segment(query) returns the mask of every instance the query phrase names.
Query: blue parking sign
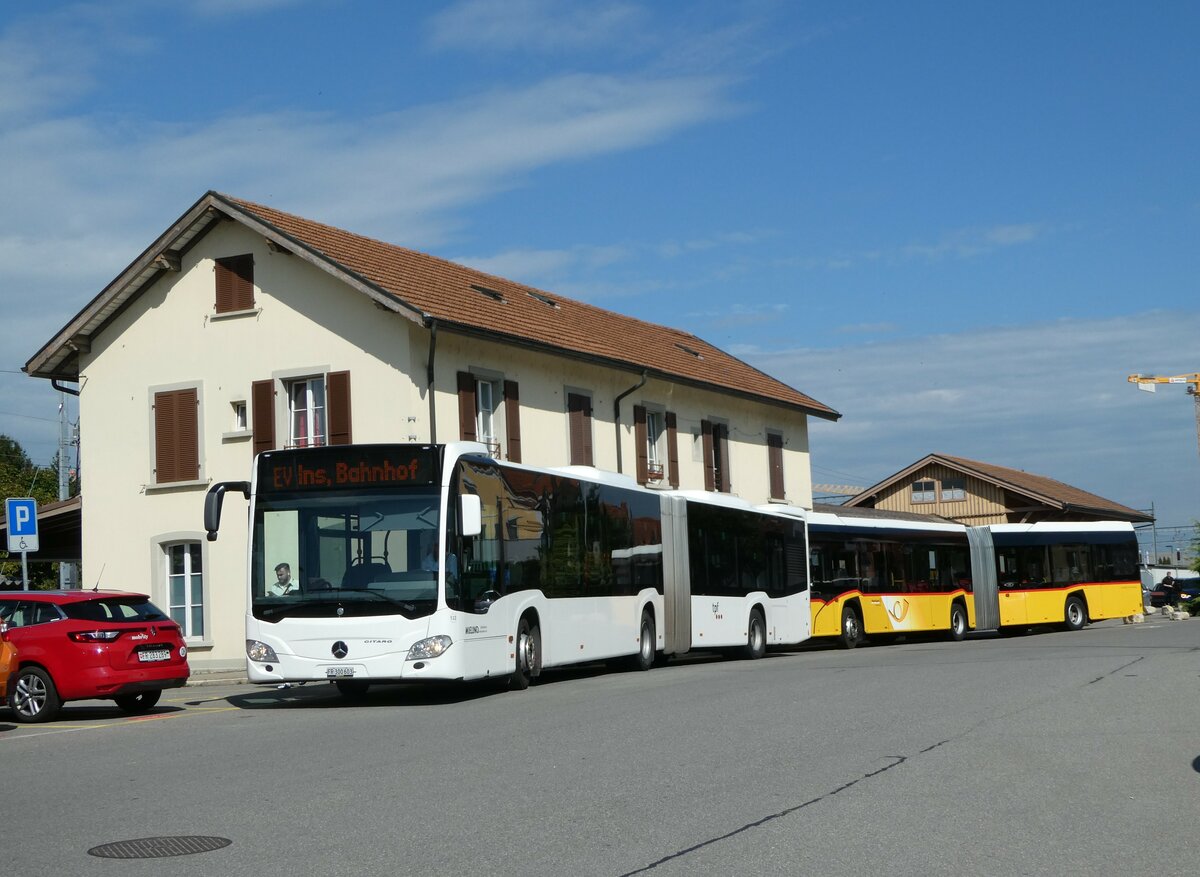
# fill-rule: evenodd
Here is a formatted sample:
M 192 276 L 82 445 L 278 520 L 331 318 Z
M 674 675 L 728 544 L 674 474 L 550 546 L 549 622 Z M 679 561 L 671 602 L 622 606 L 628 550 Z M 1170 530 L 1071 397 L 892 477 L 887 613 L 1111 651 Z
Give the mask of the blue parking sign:
M 39 541 L 36 499 L 26 498 L 6 498 L 7 548 L 10 553 L 35 552 L 39 549 Z

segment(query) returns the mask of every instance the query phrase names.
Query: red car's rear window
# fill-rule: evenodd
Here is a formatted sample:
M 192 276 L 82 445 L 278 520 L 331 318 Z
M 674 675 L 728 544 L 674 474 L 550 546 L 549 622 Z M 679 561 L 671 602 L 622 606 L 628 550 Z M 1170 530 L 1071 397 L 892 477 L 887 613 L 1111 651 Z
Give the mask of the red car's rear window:
M 63 603 L 60 608 L 71 619 L 99 622 L 142 622 L 167 620 L 166 616 L 150 601 L 140 598 L 103 598 L 79 602 Z

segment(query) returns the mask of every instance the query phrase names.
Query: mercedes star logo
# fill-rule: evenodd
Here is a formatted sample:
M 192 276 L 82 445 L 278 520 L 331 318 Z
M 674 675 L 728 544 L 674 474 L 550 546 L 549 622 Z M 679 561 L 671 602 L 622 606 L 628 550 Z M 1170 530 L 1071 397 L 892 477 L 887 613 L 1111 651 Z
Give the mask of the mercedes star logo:
M 348 646 L 342 641 L 336 641 L 332 647 L 332 653 L 336 658 L 341 659 L 346 657 L 348 653 Z

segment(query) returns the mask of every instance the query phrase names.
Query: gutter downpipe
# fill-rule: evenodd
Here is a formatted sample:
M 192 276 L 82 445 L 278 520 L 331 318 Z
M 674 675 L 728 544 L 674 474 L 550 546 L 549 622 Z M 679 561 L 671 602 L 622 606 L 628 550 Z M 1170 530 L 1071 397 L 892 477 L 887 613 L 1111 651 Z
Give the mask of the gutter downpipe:
M 56 378 L 51 378 L 51 386 L 57 391 L 69 394 L 78 397 L 80 396 L 80 390 L 76 388 L 75 389 L 65 386 Z
M 431 336 L 427 367 L 427 387 L 429 411 L 430 433 L 429 440 L 430 444 L 436 444 L 437 440 L 436 431 L 436 412 L 434 396 L 435 378 L 435 368 L 434 370 L 437 339 L 437 320 L 426 313 L 425 318 L 426 324 L 430 330 Z
M 618 395 L 614 401 L 614 423 L 616 442 L 616 450 L 617 472 L 622 474 L 623 470 L 621 436 L 620 404 L 623 399 L 645 385 L 647 381 L 647 372 L 643 369 L 640 381 Z

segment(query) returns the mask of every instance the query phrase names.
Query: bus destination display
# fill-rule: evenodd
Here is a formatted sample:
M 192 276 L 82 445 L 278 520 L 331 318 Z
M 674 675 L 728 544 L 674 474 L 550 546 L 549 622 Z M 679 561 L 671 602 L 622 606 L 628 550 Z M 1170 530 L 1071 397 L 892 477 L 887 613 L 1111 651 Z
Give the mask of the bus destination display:
M 382 488 L 435 483 L 437 472 L 435 449 L 425 447 L 378 447 L 357 449 L 329 448 L 271 452 L 261 455 L 258 488 L 260 492 L 323 490 L 354 488 Z

